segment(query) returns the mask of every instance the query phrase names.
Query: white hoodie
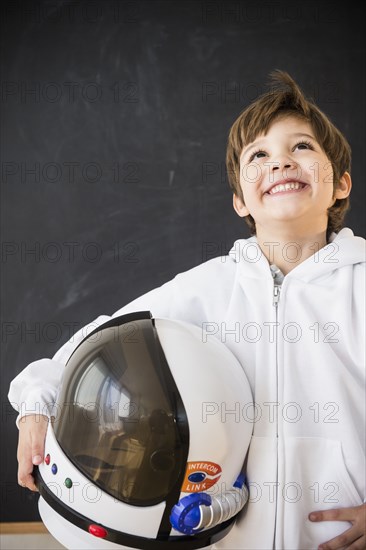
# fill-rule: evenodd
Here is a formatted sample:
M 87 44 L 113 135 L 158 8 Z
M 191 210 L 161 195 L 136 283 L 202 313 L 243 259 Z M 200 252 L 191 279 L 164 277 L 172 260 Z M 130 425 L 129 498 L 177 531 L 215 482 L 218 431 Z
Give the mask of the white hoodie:
M 269 265 L 254 237 L 236 241 L 229 255 L 215 258 L 177 276 L 167 283 L 135 300 L 115 313 L 112 317 L 134 311 L 148 310 L 156 317 L 165 317 L 191 322 L 201 327 L 203 339 L 220 338 L 235 354 L 243 366 L 250 382 L 256 404 L 254 430 L 247 463 L 250 500 L 228 536 L 216 544 L 214 548 L 239 549 L 311 549 L 343 532 L 351 525 L 347 522 L 310 522 L 307 518 L 311 511 L 360 505 L 366 497 L 365 456 L 365 240 L 346 228 L 337 235 L 333 233 L 329 244 L 292 270 L 284 279 L 279 298 L 274 294 L 274 283 Z M 64 366 L 70 354 L 87 332 L 85 326 L 50 359 L 44 359 L 31 363 L 11 383 L 8 399 L 21 415 L 35 411 L 47 411 L 46 404 L 55 401 Z M 109 316 L 101 316 L 88 326 L 94 327 L 106 321 Z M 237 410 L 234 414 L 245 415 L 246 411 Z

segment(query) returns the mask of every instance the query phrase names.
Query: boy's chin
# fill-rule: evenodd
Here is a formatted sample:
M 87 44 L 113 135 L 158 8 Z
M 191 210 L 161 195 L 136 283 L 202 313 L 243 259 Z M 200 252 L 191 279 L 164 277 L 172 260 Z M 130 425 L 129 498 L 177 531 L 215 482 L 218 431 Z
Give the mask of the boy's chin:
M 299 213 L 293 214 L 283 214 L 279 215 L 266 220 L 262 223 L 259 221 L 256 222 L 256 226 L 257 232 L 262 230 L 270 233 L 273 238 L 276 232 L 296 232 L 300 233 L 309 232 L 313 233 L 317 231 L 316 223 L 301 216 L 299 216 Z

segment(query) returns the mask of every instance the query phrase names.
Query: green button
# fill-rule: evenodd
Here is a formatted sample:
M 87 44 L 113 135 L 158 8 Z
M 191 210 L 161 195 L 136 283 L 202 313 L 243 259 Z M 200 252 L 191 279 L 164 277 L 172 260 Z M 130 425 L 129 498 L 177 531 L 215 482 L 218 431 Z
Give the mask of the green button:
M 70 478 L 66 478 L 64 484 L 65 482 L 65 486 L 70 489 L 71 488 L 73 483 L 72 484 L 72 480 Z

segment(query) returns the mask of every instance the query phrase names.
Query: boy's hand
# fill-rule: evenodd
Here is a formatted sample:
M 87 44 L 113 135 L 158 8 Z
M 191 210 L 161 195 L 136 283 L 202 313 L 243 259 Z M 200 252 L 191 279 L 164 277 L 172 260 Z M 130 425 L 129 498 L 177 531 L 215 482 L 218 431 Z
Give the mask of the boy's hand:
M 38 491 L 32 473 L 34 465 L 38 465 L 44 460 L 44 446 L 46 433 L 49 419 L 44 415 L 35 414 L 22 417 L 19 422 L 19 436 L 17 453 L 18 465 L 18 483 L 22 486 L 34 491 Z
M 351 550 L 364 550 L 366 547 L 366 504 L 364 504 L 359 506 L 347 508 L 343 508 L 328 510 L 313 512 L 308 516 L 311 521 L 349 521 L 353 526 L 340 535 L 330 540 L 319 545 L 318 550 L 334 550 L 344 548 Z

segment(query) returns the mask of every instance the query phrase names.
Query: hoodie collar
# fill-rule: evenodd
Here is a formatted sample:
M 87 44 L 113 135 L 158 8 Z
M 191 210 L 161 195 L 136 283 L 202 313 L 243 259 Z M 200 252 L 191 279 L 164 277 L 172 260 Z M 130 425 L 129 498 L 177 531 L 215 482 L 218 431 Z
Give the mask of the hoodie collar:
M 365 246 L 366 242 L 364 238 L 355 236 L 353 232 L 350 228 L 344 228 L 338 234 L 332 233 L 328 244 L 313 255 L 294 268 L 286 277 L 299 279 L 308 282 L 326 274 L 348 265 L 352 265 L 365 262 L 366 252 Z M 272 279 L 269 263 L 259 246 L 255 236 L 247 239 L 240 239 L 235 241 L 233 246 L 229 253 L 230 258 L 235 262 L 239 263 L 244 276 L 259 279 Z

